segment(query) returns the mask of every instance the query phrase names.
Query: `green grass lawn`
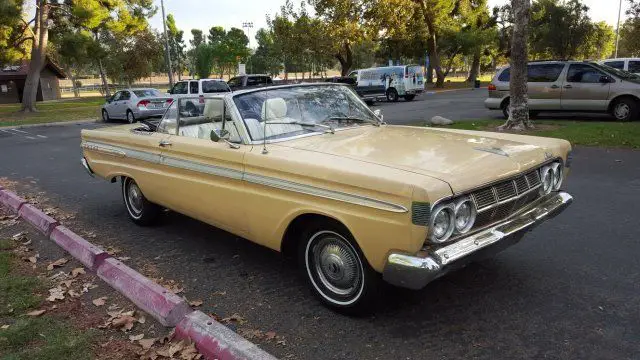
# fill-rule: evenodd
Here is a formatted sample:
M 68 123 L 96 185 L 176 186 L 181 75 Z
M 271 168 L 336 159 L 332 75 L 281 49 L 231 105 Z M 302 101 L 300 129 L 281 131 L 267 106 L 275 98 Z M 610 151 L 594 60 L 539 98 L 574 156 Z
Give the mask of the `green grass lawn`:
M 43 281 L 35 276 L 24 276 L 15 271 L 19 260 L 10 250 L 12 246 L 11 240 L 0 240 L 0 323 L 5 324 L 10 324 L 8 328 L 0 330 L 0 359 L 4 360 L 33 359 L 49 360 L 68 359 L 90 359 L 92 354 L 90 348 L 92 335 L 91 331 L 79 331 L 66 322 L 55 317 L 46 314 L 39 317 L 23 316 L 27 311 L 37 308 L 43 300 L 37 293 L 44 291 L 45 285 Z
M 520 134 L 566 139 L 575 145 L 613 147 L 636 148 L 640 148 L 640 121 L 623 123 L 611 121 L 578 121 L 556 120 L 534 120 L 534 123 L 538 128 L 524 132 Z M 457 122 L 452 125 L 442 127 L 448 127 L 456 129 L 491 131 L 497 131 L 497 127 L 503 124 L 504 120 L 477 120 L 473 121 L 465 121 Z
M 88 98 L 70 99 L 37 103 L 37 113 L 24 113 L 20 112 L 20 104 L 4 104 L 0 105 L 0 127 L 21 125 L 80 120 L 94 120 L 100 118 L 100 105 L 104 103 L 104 97 L 86 97 Z

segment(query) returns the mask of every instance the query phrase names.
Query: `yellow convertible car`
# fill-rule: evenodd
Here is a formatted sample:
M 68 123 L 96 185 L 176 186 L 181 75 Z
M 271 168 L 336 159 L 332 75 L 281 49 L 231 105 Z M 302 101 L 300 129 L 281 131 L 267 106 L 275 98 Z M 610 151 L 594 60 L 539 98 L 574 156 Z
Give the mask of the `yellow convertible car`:
M 176 99 L 160 121 L 82 131 L 83 164 L 89 173 L 113 182 L 120 180 L 125 207 L 131 220 L 143 226 L 155 221 L 163 207 L 179 212 L 298 259 L 301 270 L 313 291 L 325 304 L 345 312 L 359 311 L 371 303 L 382 280 L 397 286 L 419 290 L 433 280 L 476 259 L 489 256 L 519 241 L 528 230 L 566 209 L 573 197 L 560 190 L 570 165 L 570 144 L 563 140 L 497 133 L 386 125 L 379 111 L 372 112 L 349 87 L 337 84 L 304 84 L 270 87 L 204 97 Z

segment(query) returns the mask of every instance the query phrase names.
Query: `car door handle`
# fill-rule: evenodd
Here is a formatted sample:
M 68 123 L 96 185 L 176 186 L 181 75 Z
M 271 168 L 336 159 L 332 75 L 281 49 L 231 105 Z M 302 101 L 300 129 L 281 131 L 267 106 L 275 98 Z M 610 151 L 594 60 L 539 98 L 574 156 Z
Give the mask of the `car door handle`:
M 553 85 L 549 88 L 554 89 L 558 89 L 559 87 L 560 86 L 553 84 L 555 85 Z
M 572 85 L 565 85 L 564 88 L 567 89 L 572 89 L 573 88 Z
M 173 144 L 168 140 L 160 140 L 159 142 L 159 146 L 161 147 L 165 147 L 170 146 Z

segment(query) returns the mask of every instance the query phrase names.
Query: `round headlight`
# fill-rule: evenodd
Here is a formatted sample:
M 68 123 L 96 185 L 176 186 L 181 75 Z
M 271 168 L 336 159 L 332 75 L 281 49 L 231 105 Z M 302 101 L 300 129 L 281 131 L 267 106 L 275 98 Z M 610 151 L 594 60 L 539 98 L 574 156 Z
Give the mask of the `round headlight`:
M 474 204 L 470 199 L 466 198 L 458 202 L 455 207 L 455 230 L 459 233 L 466 233 L 472 228 L 475 221 L 476 213 L 476 209 Z
M 554 177 L 552 168 L 549 166 L 544 166 L 541 170 L 540 174 L 542 186 L 541 189 L 542 194 L 546 194 L 550 193 L 553 185 L 553 177 Z
M 443 242 L 447 240 L 453 232 L 454 228 L 454 212 L 450 206 L 442 206 L 435 210 L 432 218 L 431 229 L 431 239 L 435 242 Z
M 563 168 L 561 163 L 557 162 L 552 164 L 553 175 L 552 188 L 554 190 L 559 190 L 562 184 L 563 178 Z

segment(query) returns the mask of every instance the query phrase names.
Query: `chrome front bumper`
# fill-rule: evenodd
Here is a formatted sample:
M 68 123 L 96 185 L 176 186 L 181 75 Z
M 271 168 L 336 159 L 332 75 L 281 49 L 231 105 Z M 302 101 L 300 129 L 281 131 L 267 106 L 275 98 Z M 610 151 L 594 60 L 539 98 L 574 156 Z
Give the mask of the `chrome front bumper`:
M 452 270 L 462 267 L 474 259 L 492 256 L 519 241 L 524 233 L 539 224 L 557 215 L 569 206 L 573 200 L 572 196 L 564 192 L 556 192 L 540 198 L 507 220 L 433 251 L 424 253 L 424 256 L 399 253 L 391 253 L 388 257 L 383 273 L 384 280 L 393 285 L 413 289 L 418 289 L 422 288 L 432 281 Z
M 95 176 L 94 173 L 89 166 L 87 161 L 83 156 L 81 159 L 81 163 L 87 172 L 91 177 L 93 177 Z

